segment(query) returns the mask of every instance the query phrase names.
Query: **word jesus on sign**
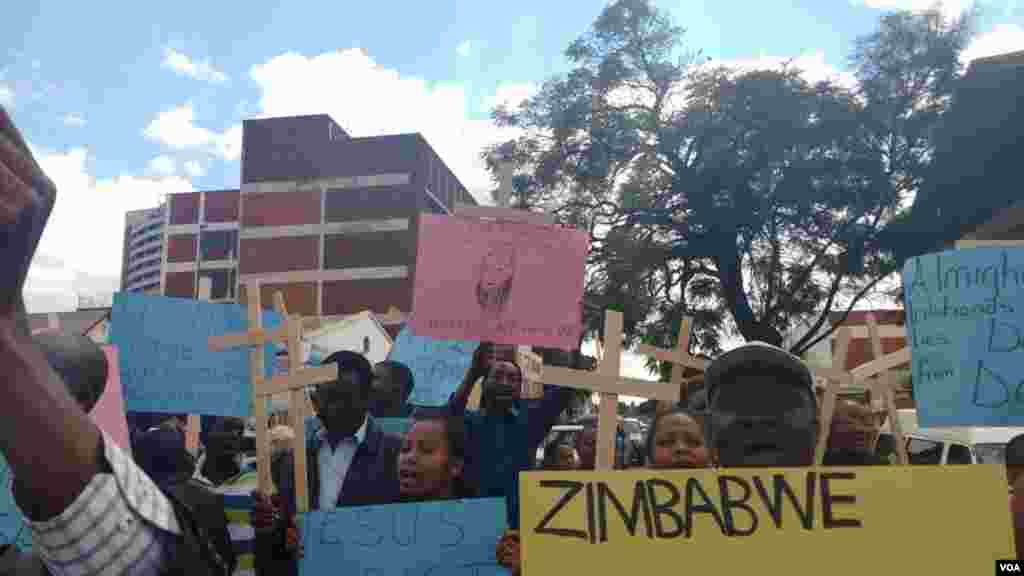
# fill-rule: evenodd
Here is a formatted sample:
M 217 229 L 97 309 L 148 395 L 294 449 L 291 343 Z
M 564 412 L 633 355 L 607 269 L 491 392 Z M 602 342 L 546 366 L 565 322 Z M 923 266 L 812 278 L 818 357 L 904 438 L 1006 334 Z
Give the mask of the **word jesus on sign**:
M 1007 509 L 1005 478 L 999 466 L 979 465 L 955 468 L 867 467 L 863 468 L 726 470 L 708 471 L 527 472 L 520 477 L 523 572 L 536 576 L 576 573 L 628 573 L 642 557 L 646 566 L 657 566 L 673 572 L 683 559 L 688 573 L 762 573 L 766 566 L 786 575 L 819 574 L 860 576 L 878 571 L 878 556 L 850 551 L 886 551 L 897 545 L 900 553 L 886 554 L 885 573 L 979 573 L 1000 558 L 1011 557 L 1014 547 Z M 969 531 L 949 530 L 948 517 L 972 527 Z M 947 498 L 950 493 L 972 494 L 970 498 Z

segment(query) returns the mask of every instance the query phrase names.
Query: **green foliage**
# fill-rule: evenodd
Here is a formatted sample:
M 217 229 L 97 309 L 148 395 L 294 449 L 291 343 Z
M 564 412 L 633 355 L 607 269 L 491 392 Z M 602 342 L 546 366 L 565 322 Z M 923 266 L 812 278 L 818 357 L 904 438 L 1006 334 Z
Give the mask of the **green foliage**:
M 798 69 L 740 71 L 699 63 L 699 54 L 682 49 L 683 30 L 646 0 L 620 0 L 608 6 L 589 31 L 566 49 L 571 71 L 546 82 L 536 95 L 515 109 L 494 110 L 495 122 L 522 129 L 523 136 L 483 152 L 493 171 L 502 159 L 516 164 L 516 191 L 525 206 L 547 208 L 563 223 L 588 231 L 592 239 L 585 292 L 587 328 L 600 334 L 604 308 L 622 310 L 629 343 L 639 339 L 671 347 L 682 316 L 695 315 L 694 348 L 715 354 L 730 324 L 746 339 L 782 344 L 784 334 L 797 325 L 812 325 L 811 334 L 790 346 L 798 354 L 832 332 L 826 320 L 831 310 L 850 310 L 898 265 L 892 249 L 883 242 L 888 225 L 900 218 L 923 177 L 932 151 L 930 136 L 948 104 L 948 96 L 960 73 L 958 56 L 968 36 L 967 19 L 947 25 L 936 11 L 921 14 L 895 13 L 882 18 L 877 32 L 858 41 L 853 62 L 859 83 L 856 89 L 831 82 L 809 83 Z

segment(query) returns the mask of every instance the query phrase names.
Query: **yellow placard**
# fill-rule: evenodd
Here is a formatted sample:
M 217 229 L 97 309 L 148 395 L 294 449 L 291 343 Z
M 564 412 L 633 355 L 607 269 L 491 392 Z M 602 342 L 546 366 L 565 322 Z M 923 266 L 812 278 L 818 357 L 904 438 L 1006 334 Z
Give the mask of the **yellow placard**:
M 973 465 L 954 467 L 887 467 L 715 470 L 698 471 L 528 472 L 520 475 L 522 572 L 531 576 L 577 574 L 631 574 L 640 566 L 698 574 L 767 573 L 792 575 L 937 574 L 990 574 L 994 560 L 1015 557 L 1004 468 L 997 465 Z

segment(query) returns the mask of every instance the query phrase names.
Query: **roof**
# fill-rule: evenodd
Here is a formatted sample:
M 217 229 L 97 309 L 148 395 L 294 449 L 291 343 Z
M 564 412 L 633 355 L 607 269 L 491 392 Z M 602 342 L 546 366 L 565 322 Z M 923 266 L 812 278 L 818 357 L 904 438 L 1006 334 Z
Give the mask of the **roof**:
M 85 335 L 97 325 L 110 317 L 111 307 L 83 309 L 77 311 L 56 313 L 58 320 L 61 329 L 74 334 Z M 49 314 L 29 314 L 30 330 L 46 329 L 49 325 Z
M 324 319 L 311 319 L 320 326 L 303 334 L 304 337 L 313 338 L 332 332 L 339 330 L 343 330 L 357 322 L 363 320 L 370 320 L 384 336 L 387 340 L 388 344 L 392 344 L 392 340 L 390 335 L 383 325 L 372 311 L 364 310 L 364 311 L 354 315 L 338 317 L 334 320 L 330 322 L 330 317 L 321 317 Z
M 851 310 L 844 324 L 851 326 L 867 325 L 867 315 L 873 314 L 878 325 L 896 325 L 901 326 L 905 324 L 905 311 L 901 309 L 877 309 L 875 310 Z M 829 312 L 829 324 L 837 324 L 842 318 L 844 312 Z

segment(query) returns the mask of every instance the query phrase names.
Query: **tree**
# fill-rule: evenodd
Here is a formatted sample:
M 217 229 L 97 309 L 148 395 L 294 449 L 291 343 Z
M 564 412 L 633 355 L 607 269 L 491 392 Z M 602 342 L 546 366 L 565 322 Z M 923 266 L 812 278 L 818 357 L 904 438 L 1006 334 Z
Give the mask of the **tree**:
M 484 152 L 486 158 L 513 158 L 517 172 L 517 192 L 555 212 L 563 222 L 589 230 L 595 242 L 588 268 L 588 299 L 597 306 L 622 305 L 630 334 L 663 345 L 674 339 L 682 315 L 695 314 L 697 343 L 714 354 L 727 316 L 744 338 L 782 345 L 784 335 L 800 324 L 808 327 L 807 335 L 790 346 L 799 354 L 832 332 L 827 317 L 834 310 L 849 311 L 898 265 L 881 241 L 887 226 L 902 213 L 928 162 L 930 128 L 941 117 L 953 79 L 959 74 L 957 57 L 967 35 L 963 22 L 945 25 L 936 12 L 921 14 L 898 13 L 883 18 L 878 32 L 859 41 L 854 60 L 860 85 L 855 91 L 827 81 L 811 85 L 797 69 L 740 71 L 700 64 L 695 53 L 681 50 L 682 30 L 645 0 L 618 0 L 603 11 L 588 34 L 571 44 L 566 53 L 573 67 L 567 75 L 547 81 L 538 94 L 514 110 L 500 109 L 493 114 L 498 124 L 523 128 L 524 136 Z

